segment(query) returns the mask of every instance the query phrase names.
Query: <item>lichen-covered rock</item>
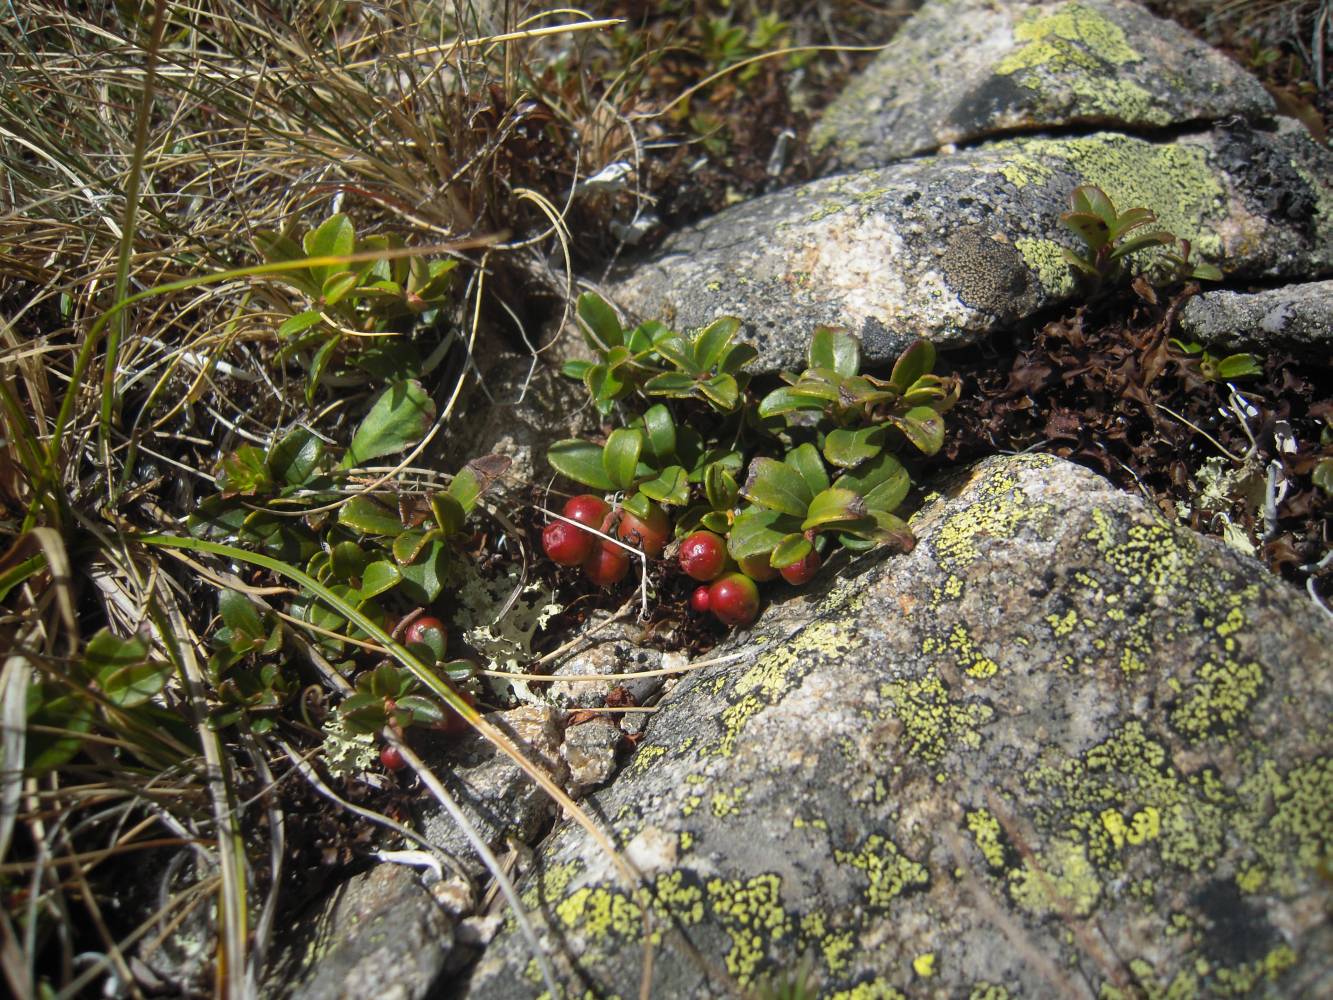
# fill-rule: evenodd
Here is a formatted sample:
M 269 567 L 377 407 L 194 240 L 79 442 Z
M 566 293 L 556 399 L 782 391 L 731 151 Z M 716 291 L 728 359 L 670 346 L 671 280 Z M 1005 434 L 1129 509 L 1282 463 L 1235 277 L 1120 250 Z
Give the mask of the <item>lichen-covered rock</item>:
M 429 995 L 444 969 L 453 949 L 452 921 L 412 869 L 396 864 L 381 864 L 348 880 L 325 901 L 318 916 L 279 936 L 304 975 L 275 993 L 293 1000 L 360 1000 L 370 996 L 392 1000 L 418 1000 Z
M 1081 294 L 1060 248 L 1082 248 L 1058 221 L 1071 190 L 1080 183 L 1101 185 L 1121 210 L 1140 205 L 1156 211 L 1163 226 L 1192 242 L 1196 256 L 1215 262 L 1230 276 L 1310 278 L 1333 269 L 1333 155 L 1294 125 L 1269 133 L 1240 125 L 1158 144 L 1112 132 L 1062 139 L 1029 138 L 996 142 L 952 155 L 928 157 L 822 180 L 743 203 L 668 239 L 659 253 L 609 290 L 619 305 L 644 318 L 660 318 L 679 327 L 699 326 L 722 314 L 744 319 L 743 335 L 762 349 L 755 367 L 769 371 L 801 366 L 812 327 L 823 322 L 848 326 L 861 337 L 869 361 L 885 362 L 920 335 L 948 348 L 973 342 L 999 327 Z
M 1274 114 L 1274 102 L 1254 77 L 1168 20 L 1160 20 L 1129 0 L 931 0 L 910 20 L 869 67 L 826 110 L 811 135 L 814 148 L 830 153 L 831 170 L 877 166 L 951 143 L 963 143 L 1003 133 L 1093 125 L 1133 132 L 1238 116 L 1254 119 Z
M 568 826 L 545 844 L 522 891 L 574 995 L 625 996 L 637 991 L 648 936 L 654 958 L 652 996 L 713 996 L 810 959 L 824 997 L 1326 996 L 1333 981 L 1333 889 L 1327 877 L 1333 827 L 1333 628 L 1304 596 L 1221 544 L 1167 523 L 1143 502 L 1084 469 L 1044 456 L 990 459 L 926 506 L 914 523 L 921 541 L 911 554 L 867 563 L 809 594 L 770 607 L 746 641 L 755 658 L 690 674 L 663 702 L 628 768 L 589 804 L 612 827 L 648 887 L 631 891 L 581 830 Z M 529 956 L 511 926 L 485 952 L 466 992 L 477 999 L 536 996 L 542 989 Z
M 1333 280 L 1298 284 L 1248 294 L 1226 291 L 1210 291 L 1191 298 L 1179 312 L 1179 327 L 1183 337 L 1219 347 L 1252 346 L 1262 347 L 1276 345 L 1327 349 L 1333 342 Z

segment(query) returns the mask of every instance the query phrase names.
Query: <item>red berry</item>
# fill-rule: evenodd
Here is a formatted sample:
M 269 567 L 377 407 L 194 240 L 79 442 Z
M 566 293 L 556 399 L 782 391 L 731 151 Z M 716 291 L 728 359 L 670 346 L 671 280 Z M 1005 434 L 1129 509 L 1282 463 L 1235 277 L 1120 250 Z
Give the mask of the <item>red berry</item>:
M 431 645 L 431 632 L 438 633 L 440 647 L 444 646 L 448 634 L 444 624 L 439 618 L 431 616 L 423 616 L 414 620 L 408 627 L 405 633 L 405 643 L 410 644 L 421 643 Z
M 447 734 L 456 735 L 468 732 L 472 727 L 463 716 L 450 706 L 445 705 L 443 718 L 439 725 L 440 730 Z M 455 692 L 470 706 L 475 708 L 477 703 L 475 697 L 466 691 L 460 691 L 455 688 Z
M 605 541 L 600 541 L 583 565 L 584 572 L 590 581 L 603 588 L 609 588 L 620 582 L 628 574 L 630 559 L 629 554 L 615 544 Z
M 600 529 L 610 509 L 609 505 L 600 497 L 590 494 L 584 494 L 569 499 L 565 504 L 562 511 L 565 517 L 587 526 Z
M 757 588 L 751 578 L 741 573 L 730 573 L 713 582 L 708 593 L 709 609 L 723 623 L 730 626 L 742 626 L 750 624 L 758 616 L 759 600 Z
M 406 762 L 401 752 L 393 745 L 387 744 L 382 747 L 379 755 L 381 763 L 385 768 L 391 771 L 397 771 L 402 769 L 406 766 Z
M 649 556 L 653 558 L 659 557 L 666 543 L 670 530 L 669 521 L 664 511 L 656 505 L 650 505 L 648 517 L 644 520 L 624 509 L 610 515 L 602 529 L 630 545 L 639 547 Z
M 740 570 L 751 579 L 757 582 L 766 582 L 777 578 L 779 572 L 770 565 L 768 552 L 758 555 L 747 557 L 738 561 Z
M 821 564 L 821 560 L 818 552 L 812 549 L 807 555 L 797 562 L 782 568 L 780 572 L 785 581 L 794 585 L 803 585 L 815 576 Z
M 725 544 L 721 537 L 712 532 L 700 530 L 688 535 L 681 544 L 678 556 L 680 567 L 688 575 L 694 579 L 705 582 L 716 579 L 726 567 L 727 555 Z
M 709 587 L 705 585 L 697 588 L 692 592 L 690 599 L 690 606 L 693 611 L 701 614 L 708 611 L 710 606 L 710 600 Z
M 592 553 L 597 538 L 581 528 L 563 521 L 553 521 L 544 528 L 542 535 L 543 550 L 552 561 L 564 566 L 577 566 L 586 561 Z

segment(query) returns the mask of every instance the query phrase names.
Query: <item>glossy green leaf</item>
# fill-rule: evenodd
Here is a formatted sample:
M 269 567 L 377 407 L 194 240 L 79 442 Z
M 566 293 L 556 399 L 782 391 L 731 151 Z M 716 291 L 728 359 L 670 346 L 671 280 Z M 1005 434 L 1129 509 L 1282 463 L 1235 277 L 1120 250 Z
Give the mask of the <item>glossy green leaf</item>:
M 931 372 L 936 362 L 936 350 L 930 341 L 918 339 L 904 350 L 895 363 L 890 379 L 890 387 L 900 393 L 907 391 L 920 377 Z
M 648 408 L 643 415 L 643 424 L 649 453 L 660 461 L 665 461 L 675 455 L 677 435 L 676 426 L 669 409 L 663 404 L 656 404 Z
M 307 310 L 291 316 L 278 327 L 277 333 L 279 337 L 287 338 L 305 331 L 323 322 L 323 318 L 317 310 Z
M 855 375 L 859 371 L 861 360 L 860 345 L 856 338 L 842 331 L 833 328 L 821 326 L 814 331 L 808 352 L 809 367 L 829 369 L 843 377 Z
M 289 431 L 266 455 L 266 464 L 274 479 L 292 486 L 305 485 L 321 470 L 325 452 L 324 443 L 309 429 L 299 426 Z
M 689 483 L 685 470 L 678 466 L 671 466 L 664 470 L 656 478 L 639 484 L 639 490 L 645 495 L 656 501 L 676 506 L 685 506 L 689 500 Z
M 706 467 L 703 479 L 707 498 L 712 509 L 720 511 L 728 511 L 735 505 L 739 492 L 737 481 L 724 463 L 715 460 Z
M 918 450 L 927 455 L 934 455 L 941 449 L 944 439 L 944 419 L 938 412 L 928 407 L 920 406 L 911 409 L 901 416 L 893 416 L 889 418 Z
M 307 232 L 302 242 L 307 256 L 314 257 L 350 255 L 353 251 L 355 242 L 355 229 L 345 214 L 339 213 L 332 216 L 314 230 Z M 313 278 L 320 286 L 332 274 L 342 269 L 341 265 L 320 265 L 310 269 Z
M 788 535 L 799 530 L 799 519 L 776 511 L 760 508 L 748 508 L 738 514 L 732 524 L 727 546 L 729 554 L 737 560 L 771 552 Z
M 366 566 L 362 575 L 360 591 L 363 599 L 369 599 L 380 595 L 397 586 L 401 579 L 401 574 L 396 564 L 388 560 L 377 560 Z
M 360 494 L 353 497 L 338 509 L 338 522 L 361 534 L 374 535 L 397 535 L 403 531 L 403 524 L 397 508 L 386 503 L 377 497 L 365 494 Z
M 1260 375 L 1264 372 L 1253 355 L 1246 353 L 1229 355 L 1217 363 L 1217 374 L 1222 379 L 1232 379 L 1249 376 Z
M 872 426 L 854 430 L 841 428 L 830 432 L 825 438 L 824 455 L 830 463 L 841 468 L 851 469 L 882 451 L 883 431 L 881 427 Z
M 399 452 L 419 442 L 434 422 L 436 414 L 435 404 L 418 381 L 412 380 L 389 386 L 379 397 L 356 431 L 348 451 L 341 464 L 344 469 L 362 465 L 378 457 Z
M 148 642 L 138 636 L 120 638 L 107 629 L 102 629 L 89 640 L 84 655 L 85 670 L 95 678 L 102 693 L 109 702 L 123 708 L 132 708 L 147 702 L 164 688 L 172 673 L 171 665 L 163 661 L 155 661 L 150 658 Z
M 798 518 L 804 517 L 808 506 L 813 495 L 800 473 L 782 462 L 766 457 L 759 457 L 752 460 L 746 481 L 741 491 L 742 495 L 757 505 Z
M 591 362 L 582 360 L 569 360 L 564 363 L 561 368 L 562 374 L 570 378 L 583 381 L 589 370 L 595 366 Z
M 698 391 L 723 412 L 729 412 L 737 406 L 739 399 L 739 386 L 734 376 L 727 374 L 719 374 L 698 383 Z
M 360 281 L 360 276 L 353 271 L 341 271 L 330 275 L 322 284 L 322 296 L 327 306 L 334 306 L 355 289 Z
M 635 492 L 624 500 L 621 505 L 626 510 L 638 517 L 645 520 L 649 517 L 652 507 L 651 499 L 640 492 Z
M 334 579 L 344 582 L 349 582 L 359 578 L 373 557 L 355 542 L 345 541 L 334 545 L 330 552 L 330 563 Z
M 630 428 L 619 428 L 611 433 L 602 452 L 602 462 L 607 477 L 616 489 L 627 490 L 634 484 L 640 457 L 644 444 L 644 435 L 641 430 Z
M 782 541 L 773 550 L 770 556 L 770 565 L 774 568 L 779 570 L 795 564 L 806 557 L 813 549 L 812 543 L 801 533 L 791 533 L 784 537 Z
M 840 476 L 833 484 L 835 488 L 851 490 L 861 496 L 869 509 L 888 511 L 895 509 L 907 495 L 911 485 L 909 474 L 898 459 L 892 453 L 882 452 L 880 454 L 852 472 Z
M 361 734 L 375 734 L 384 728 L 387 722 L 383 699 L 368 692 L 357 692 L 344 699 L 337 708 L 339 716 L 351 732 Z
M 243 495 L 248 496 L 269 492 L 274 484 L 264 451 L 252 445 L 242 445 L 238 450 L 224 457 L 219 468 L 216 481 L 219 491 L 225 496 Z
M 691 347 L 683 338 L 676 334 L 669 331 L 654 340 L 653 349 L 683 372 L 693 375 L 701 374 L 702 370 L 696 361 Z
M 761 402 L 758 409 L 759 416 L 765 418 L 801 410 L 819 410 L 824 408 L 826 399 L 836 398 L 836 394 L 816 396 L 810 393 L 800 391 L 793 387 L 783 387 L 770 392 Z
M 313 401 L 321 382 L 323 372 L 332 361 L 342 342 L 342 334 L 334 334 L 323 341 L 312 358 L 306 374 L 306 383 L 304 391 L 305 399 L 308 405 Z
M 438 492 L 431 495 L 429 502 L 436 525 L 446 535 L 458 533 L 462 530 L 467 518 L 467 513 L 459 502 L 450 493 Z
M 624 396 L 629 388 L 629 382 L 617 371 L 601 363 L 590 368 L 585 375 L 585 383 L 592 398 L 597 402 L 607 404 Z
M 670 398 L 685 398 L 693 395 L 697 382 L 693 376 L 678 372 L 666 372 L 649 378 L 644 384 L 644 390 L 648 395 L 663 396 Z
M 811 498 L 830 486 L 827 471 L 818 451 L 813 444 L 805 443 L 788 452 L 783 461 L 800 475 Z
M 740 327 L 740 320 L 735 317 L 719 317 L 694 335 L 694 358 L 700 370 L 705 372 L 713 369 L 722 358 L 728 345 Z
M 565 439 L 548 448 L 547 459 L 554 469 L 570 479 L 604 492 L 608 492 L 617 488 L 607 473 L 602 461 L 603 447 L 578 439 Z
M 842 526 L 868 516 L 868 509 L 865 502 L 861 496 L 849 490 L 832 487 L 821 492 L 810 502 L 806 516 L 801 526 L 802 531 L 814 529 L 825 530 Z
M 448 564 L 448 549 L 439 539 L 430 542 L 414 562 L 400 566 L 401 577 L 400 592 L 407 601 L 424 606 L 436 600 L 442 591 Z
M 391 548 L 395 560 L 400 567 L 416 561 L 431 542 L 440 539 L 440 533 L 434 530 L 414 529 L 404 531 L 393 539 Z
M 746 365 L 758 357 L 759 351 L 754 345 L 747 343 L 733 343 L 724 353 L 717 365 L 718 371 L 735 375 Z
M 586 340 L 594 350 L 606 350 L 624 343 L 622 327 L 612 307 L 595 293 L 588 292 L 579 296 L 576 308 L 577 316 L 582 322 Z
M 731 529 L 731 519 L 726 511 L 711 511 L 699 517 L 699 525 L 720 535 L 726 535 Z
M 418 695 L 408 695 L 398 699 L 396 703 L 400 716 L 404 713 L 408 713 L 408 718 L 400 720 L 405 724 L 437 725 L 443 722 L 445 718 L 445 713 L 441 706 L 431 699 Z

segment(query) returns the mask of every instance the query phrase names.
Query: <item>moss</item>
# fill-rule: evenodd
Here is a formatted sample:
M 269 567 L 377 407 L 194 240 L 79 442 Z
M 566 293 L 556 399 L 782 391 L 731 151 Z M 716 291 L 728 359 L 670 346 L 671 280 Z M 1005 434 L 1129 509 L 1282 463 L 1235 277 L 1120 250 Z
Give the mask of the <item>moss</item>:
M 902 854 L 894 843 L 878 834 L 870 834 L 856 852 L 834 850 L 834 857 L 837 862 L 864 871 L 869 881 L 866 893 L 866 900 L 869 906 L 885 910 L 897 896 L 907 891 L 927 887 L 930 881 L 929 874 L 925 867 Z

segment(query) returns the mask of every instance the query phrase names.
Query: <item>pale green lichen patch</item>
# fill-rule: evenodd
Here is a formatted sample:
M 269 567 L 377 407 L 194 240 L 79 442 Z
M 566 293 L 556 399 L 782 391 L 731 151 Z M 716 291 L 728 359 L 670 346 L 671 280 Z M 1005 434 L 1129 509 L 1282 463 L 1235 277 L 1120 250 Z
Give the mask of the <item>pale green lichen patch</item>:
M 1044 291 L 1052 297 L 1064 298 L 1074 293 L 1077 287 L 1076 279 L 1072 268 L 1064 256 L 1064 246 L 1053 240 L 1022 237 L 1014 240 L 1014 244 L 1023 257 L 1026 264 L 1036 275 Z
M 1052 508 L 1048 503 L 1030 501 L 1018 485 L 1018 469 L 991 472 L 974 491 L 975 499 L 964 508 L 953 512 L 943 519 L 929 537 L 929 545 L 941 567 L 951 573 L 961 572 L 979 557 L 978 543 L 983 539 L 1011 539 L 1020 528 L 1028 525 L 1041 526 L 1047 523 Z M 1038 468 L 1049 464 L 1046 456 L 1029 456 L 1024 462 L 1036 462 L 1029 467 Z
M 967 828 L 971 833 L 977 847 L 990 867 L 995 870 L 1001 870 L 1005 867 L 1006 859 L 1002 838 L 1002 829 L 996 817 L 986 809 L 977 809 L 967 813 L 965 817 Z
M 744 987 L 751 983 L 770 946 L 780 942 L 794 932 L 793 917 L 783 908 L 781 900 L 781 877 L 768 872 L 746 880 L 714 878 L 705 885 L 711 911 L 729 936 L 732 944 L 725 961 L 728 972 Z
M 1073 1 L 1046 15 L 1040 9 L 1027 11 L 1014 27 L 1014 39 L 1025 44 L 1003 60 L 996 68 L 997 74 L 1006 75 L 1041 66 L 1075 66 L 1095 70 L 1104 65 L 1116 66 L 1138 61 L 1143 57 L 1128 44 L 1122 29 L 1095 10 Z
M 905 994 L 890 985 L 883 977 L 877 977 L 871 980 L 860 983 L 848 989 L 840 990 L 829 995 L 829 1000 L 906 1000 Z
M 933 672 L 923 678 L 886 682 L 880 686 L 880 695 L 888 704 L 880 713 L 882 717 L 896 716 L 903 724 L 906 750 L 910 754 L 930 764 L 938 763 L 951 749 L 977 750 L 981 744 L 980 728 L 994 719 L 994 710 L 985 703 L 956 700 L 951 697 L 949 690 L 937 673 Z
M 1082 917 L 1092 913 L 1101 895 L 1101 885 L 1081 843 L 1070 840 L 1058 840 L 1047 850 L 1025 860 L 1022 868 L 1011 873 L 1009 888 L 1014 902 L 1034 915 L 1041 916 L 1051 913 L 1061 914 L 1070 913 Z
M 865 873 L 869 883 L 866 890 L 866 902 L 871 907 L 886 909 L 895 898 L 910 890 L 922 889 L 929 885 L 930 877 L 926 868 L 902 854 L 893 842 L 878 834 L 871 834 L 856 851 L 834 850 L 834 858 L 840 864 L 851 866 Z

